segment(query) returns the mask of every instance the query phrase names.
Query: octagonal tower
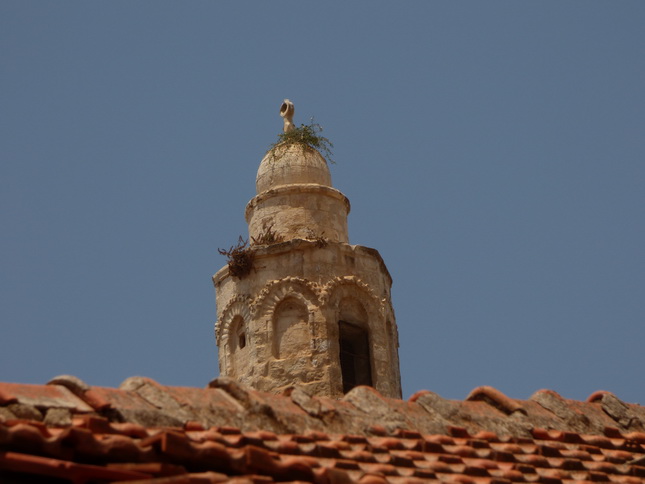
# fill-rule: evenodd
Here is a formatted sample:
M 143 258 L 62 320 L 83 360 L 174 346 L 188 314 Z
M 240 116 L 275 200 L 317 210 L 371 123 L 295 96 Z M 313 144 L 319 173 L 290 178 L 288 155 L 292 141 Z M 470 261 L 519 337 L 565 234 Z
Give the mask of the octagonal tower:
M 401 398 L 398 350 L 398 335 L 390 293 L 392 280 L 382 259 L 375 249 L 349 244 L 347 218 L 350 208 L 349 200 L 333 187 L 327 162 L 319 152 L 305 144 L 280 144 L 264 156 L 255 179 L 257 195 L 247 204 L 245 215 L 252 244 L 246 253 L 252 265 L 250 273 L 235 276 L 228 265 L 213 275 L 218 313 L 216 328 L 220 372 L 256 389 L 277 393 L 296 385 L 315 395 L 339 397 L 357 385 L 371 385 L 384 395 Z M 285 122 L 285 132 L 295 129 L 291 120 L 293 105 L 286 99 L 281 109 Z

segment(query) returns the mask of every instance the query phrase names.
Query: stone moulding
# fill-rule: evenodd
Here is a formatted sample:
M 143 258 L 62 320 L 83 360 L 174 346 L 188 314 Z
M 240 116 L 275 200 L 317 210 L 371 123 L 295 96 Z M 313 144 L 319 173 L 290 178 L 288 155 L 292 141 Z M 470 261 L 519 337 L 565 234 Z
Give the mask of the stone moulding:
M 320 248 L 315 240 L 304 238 L 293 238 L 276 244 L 261 246 L 253 246 L 255 260 L 273 256 L 280 254 L 287 253 L 294 249 L 317 250 Z M 330 246 L 335 245 L 339 247 L 343 250 L 348 250 L 371 255 L 376 259 L 382 271 L 391 285 L 392 279 L 379 252 L 375 249 L 359 245 L 353 245 L 346 243 L 342 243 L 327 242 Z M 215 287 L 229 277 L 228 266 L 226 264 L 212 276 L 212 280 Z M 347 276 L 351 278 L 356 276 Z
M 290 276 L 281 279 L 269 281 L 254 299 L 247 295 L 237 295 L 228 302 L 215 326 L 215 330 L 218 346 L 227 334 L 230 324 L 235 317 L 239 315 L 247 323 L 252 319 L 271 313 L 279 303 L 288 297 L 294 297 L 302 301 L 310 312 L 320 308 L 338 303 L 337 299 L 346 296 L 355 296 L 359 293 L 361 301 L 369 303 L 367 310 L 376 310 L 379 316 L 384 317 L 388 312 L 385 306 L 385 301 L 377 296 L 368 284 L 364 283 L 360 278 L 353 276 L 336 277 L 322 286 L 302 278 Z
M 338 190 L 332 187 L 322 185 L 313 183 L 303 183 L 301 184 L 290 184 L 272 188 L 257 195 L 249 201 L 245 209 L 245 218 L 247 222 L 250 222 L 252 211 L 256 209 L 261 203 L 271 198 L 292 193 L 319 193 L 340 200 L 346 208 L 346 216 L 351 211 L 351 206 L 348 198 Z
M 253 301 L 250 307 L 252 316 L 256 318 L 260 317 L 273 311 L 277 305 L 287 297 L 294 297 L 302 301 L 305 305 L 310 313 L 320 306 L 320 290 L 317 284 L 313 283 L 302 278 L 294 277 L 290 276 L 285 278 L 271 281 L 265 285 Z
M 362 295 L 367 297 L 358 299 L 370 303 L 369 306 L 377 311 L 381 318 L 386 313 L 383 300 L 376 296 L 374 292 L 369 285 L 365 283 L 359 278 L 354 276 L 335 277 L 322 288 L 320 299 L 323 306 L 328 306 L 331 304 L 337 304 L 341 296 L 354 296 L 357 290 Z M 370 308 L 364 308 L 369 311 Z
M 248 324 L 250 320 L 251 313 L 250 308 L 251 298 L 247 295 L 237 295 L 231 299 L 225 307 L 220 318 L 215 325 L 215 333 L 217 345 L 221 348 L 222 343 L 226 343 L 231 323 L 236 316 L 241 316 L 245 323 Z

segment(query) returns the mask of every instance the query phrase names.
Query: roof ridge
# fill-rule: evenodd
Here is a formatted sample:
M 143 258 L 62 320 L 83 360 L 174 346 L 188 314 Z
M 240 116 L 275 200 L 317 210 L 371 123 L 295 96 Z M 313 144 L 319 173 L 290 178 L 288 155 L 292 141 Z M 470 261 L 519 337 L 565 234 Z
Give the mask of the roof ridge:
M 169 427 L 182 428 L 189 423 L 195 427 L 231 426 L 244 430 L 269 430 L 281 433 L 302 433 L 307 430 L 319 432 L 360 435 L 394 435 L 401 431 L 415 431 L 424 434 L 452 435 L 459 429 L 470 435 L 486 432 L 519 438 L 533 438 L 533 429 L 547 429 L 584 435 L 609 436 L 645 432 L 645 407 L 623 402 L 610 392 L 596 392 L 586 401 L 567 400 L 552 390 L 538 390 L 527 400 L 512 399 L 491 386 L 476 387 L 464 400 L 450 400 L 426 390 L 415 393 L 407 400 L 387 398 L 371 387 L 356 387 L 341 399 L 313 396 L 301 387 L 293 387 L 278 395 L 253 390 L 230 378 L 222 377 L 215 379 L 205 388 L 166 386 L 148 378 L 138 377 L 129 378 L 118 388 L 90 386 L 76 377 L 62 376 L 53 379 L 46 385 L 31 385 L 12 383 L 0 383 L 0 420 L 25 420 L 40 421 L 50 426 L 69 427 L 75 417 L 86 415 L 105 418 L 112 423 L 130 423 L 150 427 Z

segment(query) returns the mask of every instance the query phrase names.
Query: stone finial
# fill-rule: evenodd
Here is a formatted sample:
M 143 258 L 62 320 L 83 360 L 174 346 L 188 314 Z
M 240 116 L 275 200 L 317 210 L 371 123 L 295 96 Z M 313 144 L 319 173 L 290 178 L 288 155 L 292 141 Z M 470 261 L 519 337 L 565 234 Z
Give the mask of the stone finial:
M 285 134 L 295 129 L 295 125 L 293 123 L 293 117 L 295 110 L 294 105 L 289 99 L 285 99 L 282 104 L 280 108 L 280 115 L 284 121 L 284 125 L 283 130 Z

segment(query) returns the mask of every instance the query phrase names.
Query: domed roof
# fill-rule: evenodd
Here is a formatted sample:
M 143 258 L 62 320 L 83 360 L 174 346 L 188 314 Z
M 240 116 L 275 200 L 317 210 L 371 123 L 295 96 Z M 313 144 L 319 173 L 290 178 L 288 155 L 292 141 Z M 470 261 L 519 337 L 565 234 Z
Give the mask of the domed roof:
M 292 184 L 317 184 L 332 187 L 331 176 L 327 163 L 320 153 L 314 149 L 300 144 L 281 145 L 267 153 L 260 163 L 256 179 L 256 188 L 257 194 L 280 186 Z

